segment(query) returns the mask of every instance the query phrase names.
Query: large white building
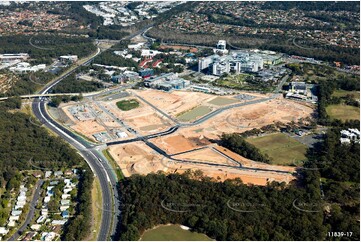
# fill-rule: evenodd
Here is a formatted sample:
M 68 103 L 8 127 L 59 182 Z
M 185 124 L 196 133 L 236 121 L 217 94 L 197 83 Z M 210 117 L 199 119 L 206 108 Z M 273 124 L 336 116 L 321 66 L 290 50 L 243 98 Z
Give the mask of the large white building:
M 225 56 L 214 55 L 207 57 L 201 58 L 199 61 L 198 70 L 199 72 L 205 69 L 210 68 L 211 74 L 219 76 L 224 73 L 228 73 L 232 71 L 236 73 L 249 72 L 257 72 L 264 68 L 263 63 L 263 59 L 256 54 L 252 54 L 245 52 L 239 52 L 231 55 L 223 55 Z
M 30 56 L 26 53 L 21 53 L 17 54 L 0 54 L 0 63 L 10 63 L 16 61 L 24 61 L 28 59 L 29 57 Z
M 61 56 L 59 57 L 60 61 L 64 63 L 64 64 L 73 63 L 77 61 L 78 60 L 78 56 L 76 55 L 63 55 L 65 56 Z
M 215 49 L 213 49 L 214 53 L 227 54 L 228 52 L 227 48 L 226 47 L 226 41 L 224 40 L 219 40 L 217 44 Z

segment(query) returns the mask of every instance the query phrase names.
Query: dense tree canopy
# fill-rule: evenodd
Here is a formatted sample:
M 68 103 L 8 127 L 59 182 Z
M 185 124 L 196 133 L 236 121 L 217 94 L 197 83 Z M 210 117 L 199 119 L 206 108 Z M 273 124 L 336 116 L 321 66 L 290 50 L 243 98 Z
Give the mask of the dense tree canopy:
M 343 227 L 348 231 L 353 231 L 353 237 L 347 239 L 354 239 L 359 237 L 358 223 L 354 213 L 352 219 L 346 220 L 345 216 L 350 213 L 346 210 L 335 208 L 328 212 L 325 208 L 326 201 L 321 200 L 317 171 L 305 171 L 303 174 L 306 185 L 300 186 L 272 183 L 265 187 L 251 186 L 244 185 L 240 180 L 228 180 L 222 183 L 213 182 L 199 174 L 189 172 L 183 175 L 175 174 L 168 175 L 160 174 L 150 174 L 146 176 L 135 175 L 122 181 L 119 188 L 122 214 L 120 217 L 121 221 L 118 227 L 120 240 L 138 240 L 140 235 L 146 230 L 160 224 L 174 223 L 181 224 L 191 227 L 194 231 L 204 233 L 216 240 L 328 240 L 327 233 L 330 227 L 343 216 Z M 317 210 L 317 212 L 307 212 L 307 210 Z M 337 218 L 331 215 L 338 213 Z M 356 194 L 352 197 L 356 200 Z

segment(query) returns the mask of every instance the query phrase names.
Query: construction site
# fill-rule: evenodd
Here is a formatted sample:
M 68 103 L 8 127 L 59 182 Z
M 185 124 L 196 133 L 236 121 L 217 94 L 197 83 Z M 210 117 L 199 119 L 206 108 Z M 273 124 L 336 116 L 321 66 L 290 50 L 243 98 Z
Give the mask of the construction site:
M 75 103 L 62 104 L 52 115 L 58 119 L 61 123 L 77 133 L 99 144 L 106 144 L 108 151 L 119 166 L 126 177 L 136 174 L 145 174 L 161 171 L 166 173 L 183 172 L 189 169 L 202 171 L 204 175 L 212 178 L 217 181 L 223 181 L 227 179 L 238 178 L 247 184 L 265 185 L 269 182 L 274 181 L 290 183 L 295 177 L 296 167 L 272 165 L 251 160 L 241 156 L 215 143 L 223 133 L 237 133 L 277 122 L 286 123 L 308 117 L 315 111 L 312 106 L 286 99 L 280 95 L 251 93 L 240 92 L 236 95 L 218 96 L 204 93 L 187 91 L 176 91 L 168 92 L 149 89 L 145 90 L 127 90 L 126 95 L 120 95 L 115 98 L 98 97 L 86 98 L 80 103 Z M 130 100 L 136 101 L 140 105 L 125 111 L 120 109 L 117 103 Z

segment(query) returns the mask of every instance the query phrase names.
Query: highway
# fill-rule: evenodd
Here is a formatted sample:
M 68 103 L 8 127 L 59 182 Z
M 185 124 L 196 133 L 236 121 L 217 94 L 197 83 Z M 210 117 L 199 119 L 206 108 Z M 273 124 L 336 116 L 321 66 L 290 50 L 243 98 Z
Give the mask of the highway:
M 50 117 L 46 110 L 46 102 L 41 98 L 37 97 L 32 104 L 32 107 L 34 114 L 39 120 L 42 123 L 65 140 L 76 149 L 77 149 L 79 154 L 84 158 L 97 178 L 99 179 L 102 192 L 103 203 L 101 208 L 102 212 L 102 219 L 97 240 L 103 241 L 111 239 L 111 236 L 115 234 L 116 228 L 120 213 L 119 209 L 117 185 L 117 178 L 108 162 L 101 154 L 98 150 L 94 149 L 94 147 L 56 122 Z M 81 66 L 90 64 L 93 59 L 101 53 L 99 47 L 97 53 L 82 64 L 64 74 L 43 88 L 39 93 L 41 95 L 47 94 L 51 89 L 65 78 L 77 70 Z M 128 40 L 144 32 L 149 26 L 148 26 L 122 39 L 123 40 Z
M 99 229 L 99 233 L 98 240 L 109 240 L 109 233 L 114 234 L 119 212 L 116 198 L 113 206 L 113 197 L 118 197 L 118 193 L 116 187 L 117 181 L 107 161 L 96 151 L 91 148 L 94 148 L 85 141 L 72 133 L 56 122 L 50 117 L 46 110 L 46 102 L 42 99 L 36 98 L 33 103 L 32 107 L 34 114 L 39 120 L 42 123 L 65 140 L 76 149 L 77 149 L 79 154 L 83 157 L 99 180 L 102 192 L 103 203 L 101 208 L 102 212 L 102 218 L 101 225 Z M 77 67 L 64 75 L 55 80 L 55 81 L 41 90 L 39 94 L 46 94 L 52 88 L 77 69 Z M 99 53 L 101 53 L 99 48 L 98 52 L 91 58 L 82 65 L 89 64 Z

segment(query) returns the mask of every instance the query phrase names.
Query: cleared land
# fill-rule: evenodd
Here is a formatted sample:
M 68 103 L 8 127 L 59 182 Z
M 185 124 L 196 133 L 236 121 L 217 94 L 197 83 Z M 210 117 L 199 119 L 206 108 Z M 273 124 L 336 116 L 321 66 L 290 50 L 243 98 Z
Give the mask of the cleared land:
M 238 155 L 222 147 L 215 147 L 219 150 L 237 160 L 248 167 L 259 168 L 263 168 L 286 171 L 290 173 L 279 173 L 270 171 L 265 172 L 261 171 L 239 169 L 236 164 L 213 150 L 212 152 L 205 152 L 201 150 L 174 156 L 174 158 L 199 161 L 208 161 L 209 163 L 230 165 L 227 167 L 212 166 L 204 164 L 194 164 L 174 161 L 163 157 L 156 153 L 142 142 L 135 142 L 133 143 L 113 146 L 109 147 L 109 152 L 121 169 L 126 178 L 134 174 L 142 174 L 155 173 L 159 171 L 167 173 L 182 173 L 188 170 L 199 170 L 203 171 L 204 175 L 212 178 L 217 181 L 223 181 L 227 179 L 240 178 L 246 184 L 266 185 L 268 182 L 275 181 L 288 183 L 295 178 L 291 173 L 294 172 L 295 167 L 276 166 L 252 161 Z M 205 148 L 209 151 L 208 147 Z
M 129 99 L 131 100 L 123 100 L 116 103 L 117 107 L 122 110 L 124 111 L 128 111 L 132 109 L 134 109 L 138 107 L 139 107 L 139 103 L 138 101 L 134 99 Z
M 332 118 L 337 119 L 339 119 L 343 121 L 354 119 L 356 120 L 360 120 L 360 108 L 358 107 L 351 106 L 342 104 L 339 104 L 335 105 L 330 105 L 326 107 L 326 111 L 328 115 Z
M 252 144 L 256 146 L 263 154 L 267 154 L 271 158 L 272 164 L 285 165 L 294 165 L 295 162 L 307 160 L 306 155 L 307 147 L 303 144 L 299 142 L 287 135 L 280 133 L 272 134 L 261 137 L 252 138 L 248 138 L 247 141 Z
M 128 177 L 133 174 L 146 174 L 160 170 L 164 170 L 164 167 L 161 162 L 162 157 L 156 153 L 150 148 L 142 142 L 134 142 L 134 143 L 122 145 L 113 146 L 109 147 L 109 152 L 121 169 L 125 177 Z
M 153 229 L 145 231 L 141 238 L 142 241 L 208 241 L 213 240 L 204 234 L 197 233 L 182 229 L 179 225 L 162 225 Z
M 136 99 L 139 104 L 139 107 L 125 112 L 120 110 L 117 105 L 118 100 L 103 102 L 105 108 L 106 108 L 116 116 L 122 120 L 127 124 L 134 128 L 142 134 L 148 134 L 161 131 L 167 129 L 172 125 L 170 120 L 162 116 L 158 113 L 152 108 L 138 99 Z
M 180 116 L 185 113 L 197 107 L 202 106 L 214 108 L 220 108 L 220 106 L 227 105 L 227 103 L 244 102 L 244 100 L 239 100 L 234 98 L 235 95 L 229 95 L 220 97 L 215 95 L 198 92 L 184 91 L 180 91 L 164 92 L 157 90 L 153 90 L 150 89 L 146 90 L 132 90 L 132 92 L 138 95 L 146 100 L 161 110 L 174 117 Z M 263 98 L 267 96 L 265 95 L 253 93 L 239 92 L 239 94 L 246 94 L 254 96 L 255 99 Z
M 178 120 L 186 122 L 192 121 L 203 116 L 212 111 L 212 109 L 206 106 L 199 106 L 178 116 Z
M 158 108 L 171 115 L 175 117 L 180 114 L 192 109 L 205 103 L 209 100 L 213 99 L 214 97 L 213 95 L 195 92 L 177 91 L 169 92 L 165 92 L 154 90 L 148 89 L 150 90 L 131 90 Z
M 164 150 L 169 154 L 174 154 L 191 150 L 206 146 L 207 145 L 211 143 L 206 139 L 201 138 L 203 137 L 197 137 L 187 138 L 182 135 L 178 134 L 175 135 L 171 135 L 163 137 L 159 137 L 151 140 L 153 142 Z
M 293 121 L 297 122 L 299 118 L 305 118 L 310 116 L 314 112 L 314 108 L 301 103 L 294 102 L 280 97 L 280 98 L 256 104 L 235 108 L 225 111 L 195 127 L 191 127 L 182 129 L 182 134 L 187 137 L 199 136 L 200 134 L 210 139 L 217 139 L 223 133 L 243 132 L 255 128 L 259 128 L 263 126 L 277 122 L 287 123 Z

